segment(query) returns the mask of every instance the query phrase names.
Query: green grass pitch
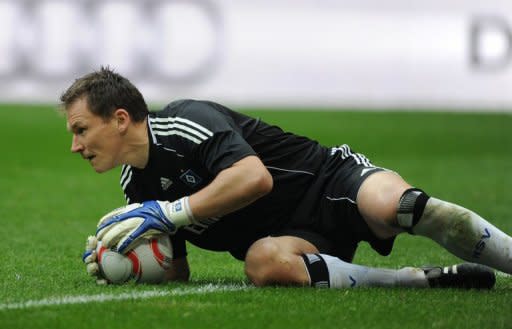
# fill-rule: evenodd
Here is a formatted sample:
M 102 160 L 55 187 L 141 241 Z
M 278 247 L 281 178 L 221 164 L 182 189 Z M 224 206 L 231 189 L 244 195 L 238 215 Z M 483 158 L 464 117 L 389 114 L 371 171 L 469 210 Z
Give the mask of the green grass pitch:
M 275 287 L 257 289 L 248 285 L 243 273 L 243 264 L 223 253 L 208 252 L 189 246 L 189 260 L 193 276 L 190 283 L 159 286 L 96 286 L 86 274 L 80 259 L 86 236 L 92 233 L 98 218 L 108 211 L 124 203 L 118 180 L 119 171 L 98 175 L 80 157 L 69 153 L 71 137 L 65 130 L 65 118 L 50 107 L 5 105 L 0 107 L 0 246 L 0 328 L 295 328 L 512 328 L 512 277 L 500 275 L 495 289 L 488 291 L 389 289 L 325 290 Z M 411 183 L 438 197 L 458 203 L 474 210 L 508 233 L 512 235 L 512 115 L 506 114 L 400 112 L 270 111 L 247 110 L 252 114 L 284 128 L 315 139 L 326 145 L 350 144 L 354 150 L 365 154 L 377 165 L 396 170 Z M 427 239 L 403 235 L 398 238 L 392 256 L 380 257 L 365 244 L 361 245 L 354 262 L 374 266 L 397 267 L 458 263 L 458 259 Z

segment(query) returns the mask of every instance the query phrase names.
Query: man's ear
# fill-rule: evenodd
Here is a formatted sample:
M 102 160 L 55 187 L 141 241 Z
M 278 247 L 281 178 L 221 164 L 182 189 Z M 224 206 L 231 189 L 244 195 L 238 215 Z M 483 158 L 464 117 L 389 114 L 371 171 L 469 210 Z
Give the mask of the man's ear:
M 125 133 L 128 128 L 128 127 L 131 122 L 131 118 L 129 114 L 125 109 L 121 108 L 115 110 L 113 119 L 117 125 L 117 127 L 120 133 Z

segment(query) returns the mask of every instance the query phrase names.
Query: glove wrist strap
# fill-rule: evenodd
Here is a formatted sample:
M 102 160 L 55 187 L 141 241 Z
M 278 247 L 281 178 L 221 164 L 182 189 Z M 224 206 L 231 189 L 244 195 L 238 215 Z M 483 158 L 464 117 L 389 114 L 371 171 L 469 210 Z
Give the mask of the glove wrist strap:
M 177 228 L 195 223 L 195 219 L 190 208 L 189 201 L 189 197 L 187 196 L 172 202 L 164 201 L 158 201 L 167 219 L 171 221 Z

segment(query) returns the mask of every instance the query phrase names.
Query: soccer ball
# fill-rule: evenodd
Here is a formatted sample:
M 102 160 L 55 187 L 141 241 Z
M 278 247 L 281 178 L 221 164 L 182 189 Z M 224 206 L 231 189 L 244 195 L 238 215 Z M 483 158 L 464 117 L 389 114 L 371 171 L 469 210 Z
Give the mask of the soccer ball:
M 170 268 L 173 255 L 172 247 L 169 236 L 163 235 L 151 239 L 142 239 L 139 244 L 125 255 L 119 253 L 113 250 L 108 249 L 102 246 L 99 240 L 97 248 L 98 264 L 101 275 L 110 283 L 117 284 L 122 284 L 132 279 L 139 283 L 149 283 L 154 284 L 167 282 L 166 270 Z

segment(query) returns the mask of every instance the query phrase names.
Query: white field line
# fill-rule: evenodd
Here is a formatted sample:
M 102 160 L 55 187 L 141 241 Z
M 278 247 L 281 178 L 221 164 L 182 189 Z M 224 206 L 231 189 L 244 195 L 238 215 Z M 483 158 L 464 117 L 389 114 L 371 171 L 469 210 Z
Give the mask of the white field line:
M 201 287 L 179 288 L 172 290 L 155 290 L 139 291 L 117 294 L 78 295 L 76 296 L 67 296 L 48 298 L 37 300 L 30 300 L 13 303 L 4 303 L 0 304 L 0 311 L 8 310 L 25 309 L 35 308 L 49 306 L 53 306 L 107 302 L 111 301 L 134 300 L 139 300 L 170 296 L 180 296 L 221 292 L 242 291 L 252 289 L 248 286 L 242 285 L 231 285 L 209 284 Z M 496 270 L 497 277 L 511 277 L 511 275 Z
M 251 289 L 247 286 L 239 285 L 231 285 L 210 284 L 200 287 L 180 288 L 169 290 L 155 290 L 139 291 L 117 294 L 107 294 L 85 295 L 54 297 L 37 300 L 29 300 L 20 302 L 0 304 L 0 311 L 22 309 L 28 309 L 41 307 L 79 304 L 98 303 L 114 301 L 131 300 L 138 300 L 169 296 L 180 296 L 221 292 L 241 291 Z

